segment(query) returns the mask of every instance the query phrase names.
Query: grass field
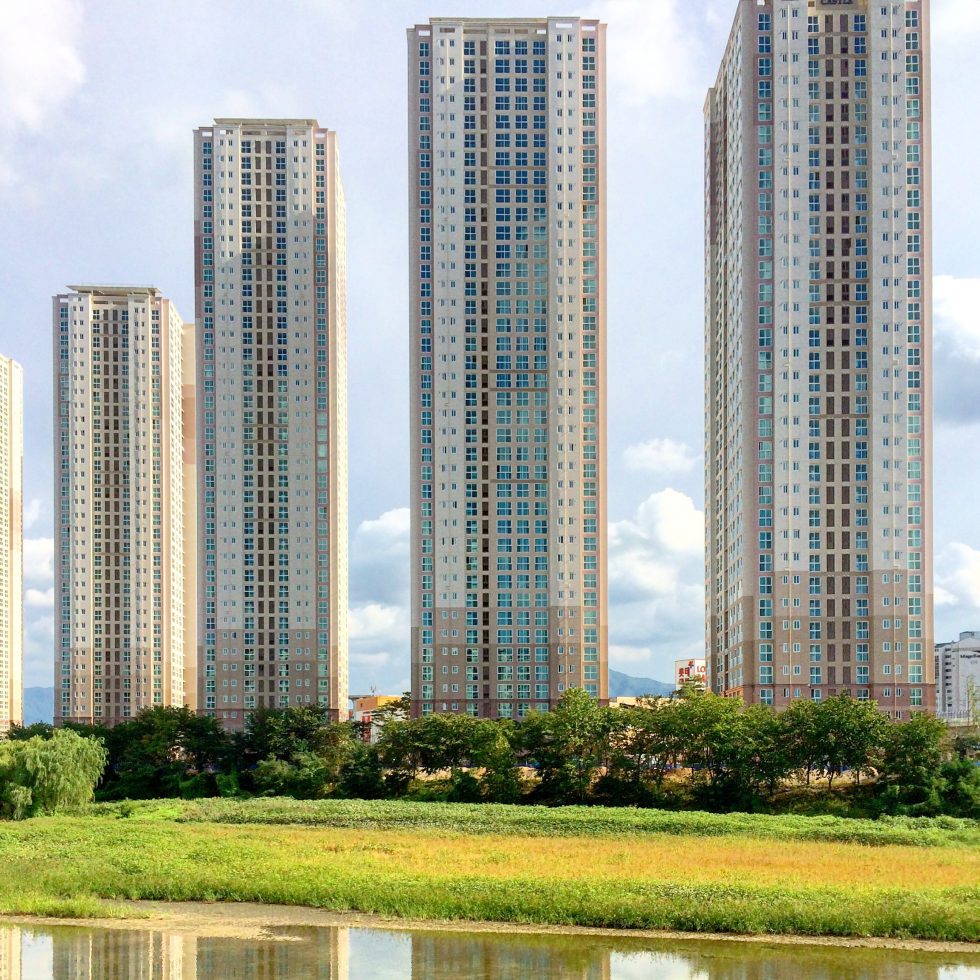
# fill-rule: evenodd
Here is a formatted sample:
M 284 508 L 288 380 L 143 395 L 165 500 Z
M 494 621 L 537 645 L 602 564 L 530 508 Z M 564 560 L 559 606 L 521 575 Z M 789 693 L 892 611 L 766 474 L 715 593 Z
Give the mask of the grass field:
M 0 911 L 39 914 L 92 915 L 98 899 L 210 900 L 278 903 L 414 917 L 721 932 L 875 936 L 980 941 L 980 828 L 970 822 L 953 820 L 866 822 L 821 818 L 738 816 L 572 808 L 560 809 L 370 802 L 269 800 L 181 802 L 102 806 L 81 815 L 0 824 Z

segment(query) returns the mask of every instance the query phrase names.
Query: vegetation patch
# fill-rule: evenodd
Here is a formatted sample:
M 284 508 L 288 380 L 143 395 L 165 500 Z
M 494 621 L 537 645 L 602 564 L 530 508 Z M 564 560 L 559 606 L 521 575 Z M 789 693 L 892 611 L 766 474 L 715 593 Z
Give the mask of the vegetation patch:
M 585 808 L 565 809 L 332 801 L 273 807 L 278 801 L 184 803 L 177 821 L 156 804 L 99 806 L 80 816 L 44 817 L 0 826 L 0 911 L 32 914 L 105 915 L 101 900 L 252 901 L 411 917 L 699 931 L 980 940 L 980 850 L 966 825 L 923 827 L 934 838 L 927 848 L 877 840 L 877 846 L 825 837 L 793 837 L 792 828 L 804 818 L 742 818 Z M 543 832 L 549 818 L 557 821 L 552 834 Z M 522 832 L 512 816 L 528 823 Z M 689 818 L 684 832 L 678 818 Z
M 785 841 L 820 841 L 882 846 L 937 847 L 959 845 L 980 848 L 980 824 L 972 820 L 946 817 L 932 818 L 885 817 L 875 820 L 845 819 L 840 817 L 698 812 L 592 806 L 566 806 L 562 807 L 458 804 L 403 801 L 326 800 L 304 801 L 282 798 L 246 800 L 212 799 L 179 803 L 176 819 L 183 822 L 302 825 L 319 827 L 408 830 L 489 835 L 610 837 L 664 835 L 692 837 L 747 837 Z M 92 813 L 115 812 L 116 806 L 94 806 Z M 155 812 L 160 804 L 150 803 L 150 814 Z

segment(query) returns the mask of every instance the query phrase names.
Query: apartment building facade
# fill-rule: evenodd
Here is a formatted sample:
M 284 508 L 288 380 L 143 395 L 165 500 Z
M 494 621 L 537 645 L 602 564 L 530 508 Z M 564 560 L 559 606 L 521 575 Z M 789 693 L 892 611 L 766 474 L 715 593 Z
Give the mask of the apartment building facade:
M 184 570 L 193 555 L 185 555 L 183 426 L 184 344 L 189 332 L 172 302 L 153 287 L 79 285 L 53 300 L 54 367 L 55 577 L 55 722 L 113 725 L 148 707 L 184 705 L 193 673 L 194 609 L 185 609 Z
M 345 208 L 336 134 L 311 119 L 218 119 L 195 131 L 195 223 L 197 347 L 199 710 L 220 719 L 230 729 L 241 729 L 249 712 L 257 708 L 320 705 L 336 720 L 347 716 L 347 445 Z
M 980 630 L 960 632 L 958 640 L 938 644 L 935 648 L 935 662 L 937 693 L 937 715 L 947 720 L 975 724 L 980 718 Z
M 582 688 L 604 703 L 607 698 L 606 402 L 605 25 L 580 18 L 504 19 L 437 18 L 408 29 L 412 554 L 412 712 L 459 712 L 481 717 L 519 718 L 532 710 L 549 710 L 568 688 Z
M 23 385 L 21 364 L 0 354 L 0 736 L 23 722 L 23 669 L 24 647 L 23 595 Z
M 779 707 L 801 697 L 817 700 L 842 692 L 877 701 L 894 718 L 934 707 L 931 446 L 931 252 L 928 0 L 740 0 L 723 62 L 705 105 L 705 327 L 706 649 L 710 689 Z

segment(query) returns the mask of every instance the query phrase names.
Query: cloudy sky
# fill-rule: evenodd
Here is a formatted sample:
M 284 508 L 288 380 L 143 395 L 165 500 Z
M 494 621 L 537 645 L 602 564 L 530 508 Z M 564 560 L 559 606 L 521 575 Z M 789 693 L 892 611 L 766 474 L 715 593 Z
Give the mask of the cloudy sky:
M 404 690 L 408 684 L 408 390 L 404 28 L 434 15 L 583 15 L 600 17 L 609 24 L 609 427 L 611 666 L 637 675 L 668 678 L 672 659 L 702 650 L 702 106 L 734 14 L 735 0 L 601 0 L 549 10 L 538 2 L 463 0 L 439 7 L 413 0 L 173 0 L 4 0 L 0 6 L 0 352 L 20 360 L 25 368 L 25 489 L 28 685 L 50 684 L 52 655 L 51 295 L 76 282 L 154 283 L 167 293 L 189 320 L 193 315 L 192 204 L 192 129 L 218 116 L 313 116 L 340 134 L 348 210 L 351 490 L 351 689 Z M 937 637 L 980 626 L 980 463 L 980 207 L 976 161 L 980 156 L 980 0 L 933 0 L 937 428 L 935 434 Z

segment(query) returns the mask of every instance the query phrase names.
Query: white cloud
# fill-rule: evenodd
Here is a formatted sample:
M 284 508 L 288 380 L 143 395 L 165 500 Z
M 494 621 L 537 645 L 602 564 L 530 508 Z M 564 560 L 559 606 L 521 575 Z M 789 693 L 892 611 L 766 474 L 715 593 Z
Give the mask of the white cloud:
M 958 358 L 980 364 L 980 278 L 960 278 L 944 275 L 934 277 L 935 338 L 937 349 Z M 980 11 L 980 2 L 975 5 Z
M 932 12 L 933 21 L 932 26 L 933 34 L 935 42 L 968 42 L 972 36 L 980 32 L 980 4 L 975 0 L 935 0 Z
M 617 100 L 629 106 L 640 106 L 653 99 L 666 98 L 680 99 L 691 94 L 699 84 L 697 66 L 701 54 L 696 32 L 689 29 L 682 13 L 689 0 L 596 0 L 582 15 L 586 17 L 597 17 L 609 25 L 607 33 L 607 56 L 610 90 L 616 92 Z
M 389 606 L 375 603 L 355 607 L 350 610 L 349 632 L 351 641 L 361 643 L 374 641 L 380 638 L 387 638 L 405 627 L 407 612 L 405 608 L 400 606 Z
M 409 595 L 410 555 L 410 512 L 408 508 L 396 508 L 385 512 L 375 519 L 362 521 L 353 535 L 351 554 L 351 604 L 349 623 L 349 642 L 352 690 L 375 687 L 383 691 L 401 691 L 406 687 L 401 674 L 408 662 L 410 631 Z
M 52 682 L 54 655 L 54 616 L 48 615 L 35 618 L 28 617 L 25 623 L 25 671 L 24 680 L 25 686 L 51 686 Z
M 386 512 L 376 519 L 363 521 L 357 528 L 353 536 L 351 552 L 351 599 L 353 606 L 376 603 L 392 605 L 407 605 L 408 598 L 410 567 L 410 513 L 408 508 L 396 508 Z
M 380 541 L 386 544 L 394 539 L 407 541 L 410 530 L 410 510 L 406 507 L 389 510 L 376 519 L 362 521 L 356 532 L 357 538 L 365 542 Z
M 638 664 L 647 664 L 652 656 L 652 650 L 648 647 L 643 647 L 614 644 L 610 644 L 609 649 L 609 655 L 610 665 L 615 669 L 626 667 L 632 667 Z
M 935 407 L 937 422 L 960 427 L 980 422 L 980 400 L 977 396 L 976 385 L 977 370 L 980 365 L 980 278 L 958 277 L 943 275 L 934 278 L 934 300 L 935 322 L 934 349 Z
M 45 590 L 41 590 L 33 588 L 26 589 L 24 600 L 27 607 L 52 609 L 54 604 L 54 587 Z
M 32 498 L 24 508 L 23 513 L 23 528 L 26 530 L 35 524 L 40 517 L 42 508 L 41 501 L 37 498 Z
M 85 68 L 79 53 L 78 44 L 83 11 L 81 0 L 8 0 L 0 5 L 0 184 L 12 183 L 16 175 L 12 160 L 12 141 L 21 132 L 33 133 L 79 89 L 85 78 Z
M 74 94 L 84 81 L 85 69 L 78 50 L 79 34 L 83 11 L 81 0 L 15 0 L 0 5 L 0 128 L 8 132 L 24 128 L 36 132 L 48 115 Z
M 626 667 L 632 673 L 670 680 L 673 659 L 700 655 L 703 644 L 703 548 L 704 516 L 690 497 L 671 488 L 652 494 L 638 506 L 632 519 L 609 523 L 610 661 L 614 667 Z
M 151 134 L 155 145 L 180 157 L 190 158 L 192 147 L 190 134 L 196 127 L 208 125 L 214 118 L 273 118 L 293 116 L 304 117 L 309 114 L 303 108 L 303 98 L 291 86 L 264 82 L 261 86 L 251 89 L 236 88 L 225 90 L 215 96 L 204 98 L 197 94 L 180 102 L 169 96 L 159 102 L 151 122 Z
M 980 550 L 963 543 L 953 542 L 944 547 L 936 556 L 935 571 L 935 600 L 937 606 L 954 608 L 965 615 L 980 616 Z
M 23 542 L 24 566 L 24 574 L 25 582 L 45 589 L 52 587 L 54 579 L 53 558 L 53 538 L 25 538 Z
M 616 542 L 622 549 L 636 544 L 650 549 L 651 553 L 666 552 L 681 555 L 701 555 L 704 535 L 704 514 L 696 506 L 690 496 L 670 488 L 652 494 L 640 504 L 633 519 L 610 523 L 610 550 L 614 549 Z
M 352 670 L 351 690 L 375 688 L 384 691 L 404 689 L 393 682 L 393 677 L 408 663 L 410 623 L 408 605 L 385 605 L 378 602 L 351 607 L 349 622 L 349 657 Z
M 651 471 L 655 473 L 681 473 L 690 472 L 699 462 L 699 457 L 687 444 L 667 438 L 656 438 L 647 442 L 634 444 L 624 450 L 624 460 L 628 469 L 636 471 Z
M 25 592 L 25 683 L 29 686 L 49 686 L 52 668 L 54 633 L 52 612 L 54 604 L 53 538 L 25 538 L 23 544 Z

